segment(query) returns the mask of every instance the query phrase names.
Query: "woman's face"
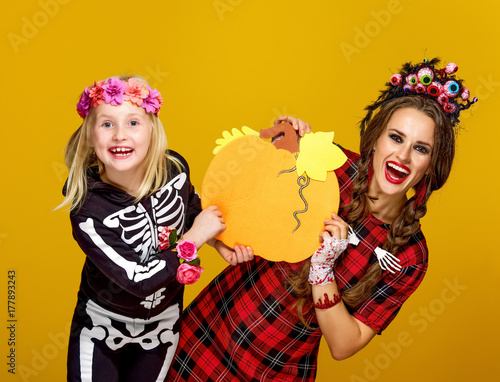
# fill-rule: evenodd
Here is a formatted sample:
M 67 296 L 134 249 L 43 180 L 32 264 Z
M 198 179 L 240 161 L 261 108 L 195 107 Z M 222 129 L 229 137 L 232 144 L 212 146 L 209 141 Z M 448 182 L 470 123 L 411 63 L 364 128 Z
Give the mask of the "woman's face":
M 422 112 L 413 108 L 405 108 L 395 111 L 375 145 L 373 159 L 373 175 L 369 187 L 370 195 L 377 197 L 381 195 L 394 196 L 400 198 L 404 197 L 409 189 L 415 186 L 429 170 L 431 162 L 431 157 L 434 146 L 434 137 L 435 125 L 434 120 Z

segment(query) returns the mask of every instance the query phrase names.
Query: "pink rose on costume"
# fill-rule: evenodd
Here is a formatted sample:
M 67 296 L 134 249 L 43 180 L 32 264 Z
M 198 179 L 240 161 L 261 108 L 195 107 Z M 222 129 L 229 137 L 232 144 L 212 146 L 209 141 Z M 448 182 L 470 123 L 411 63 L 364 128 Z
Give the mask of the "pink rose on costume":
M 183 259 L 187 262 L 194 261 L 197 257 L 197 248 L 195 244 L 195 243 L 188 241 L 180 241 L 179 243 L 178 241 L 176 248 L 178 253 L 177 256 L 182 259 Z
M 124 94 L 127 87 L 127 84 L 115 77 L 111 77 L 105 85 L 101 86 L 104 90 L 103 95 L 105 102 L 114 106 L 120 105 L 124 100 Z
M 179 267 L 177 271 L 177 275 L 176 277 L 178 282 L 183 284 L 190 285 L 195 283 L 199 279 L 201 274 L 204 270 L 202 266 L 197 265 L 193 265 L 185 263 L 182 263 Z
M 159 236 L 159 250 L 164 250 L 174 244 L 172 243 L 171 242 L 171 236 L 175 231 L 175 235 L 174 240 L 176 240 L 176 228 L 164 227 L 160 233 Z
M 149 93 L 146 88 L 146 84 L 137 80 L 138 79 L 130 78 L 127 83 L 127 87 L 125 91 L 124 100 L 129 101 L 133 104 L 140 106 L 143 104 L 143 100 L 147 98 Z
M 104 103 L 103 95 L 104 91 L 103 86 L 105 82 L 103 79 L 103 81 L 99 81 L 94 83 L 94 84 L 89 90 L 89 95 L 92 100 L 91 103 L 91 107 L 96 107 Z

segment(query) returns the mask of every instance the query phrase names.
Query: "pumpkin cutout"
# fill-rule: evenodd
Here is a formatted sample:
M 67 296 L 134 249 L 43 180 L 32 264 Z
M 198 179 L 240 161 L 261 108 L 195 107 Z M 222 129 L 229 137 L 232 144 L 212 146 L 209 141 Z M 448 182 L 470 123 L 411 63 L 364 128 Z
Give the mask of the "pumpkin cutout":
M 255 254 L 271 261 L 285 261 L 293 263 L 303 260 L 312 255 L 319 245 L 319 235 L 324 227 L 323 221 L 338 211 L 339 201 L 339 188 L 334 169 L 340 167 L 347 159 L 338 147 L 332 144 L 333 133 L 308 133 L 300 141 L 300 150 L 297 154 L 286 149 L 278 149 L 271 143 L 260 138 L 256 132 L 244 126 L 243 133 L 233 128 L 233 135 L 227 132 L 223 133 L 224 139 L 218 140 L 222 145 L 214 149 L 215 156 L 208 168 L 202 184 L 201 195 L 203 209 L 215 204 L 222 213 L 228 229 L 216 237 L 228 246 L 241 245 L 251 246 Z M 296 133 L 289 124 L 280 124 L 281 130 L 291 129 L 294 138 Z M 274 143 L 282 146 L 281 137 L 278 131 L 278 141 Z

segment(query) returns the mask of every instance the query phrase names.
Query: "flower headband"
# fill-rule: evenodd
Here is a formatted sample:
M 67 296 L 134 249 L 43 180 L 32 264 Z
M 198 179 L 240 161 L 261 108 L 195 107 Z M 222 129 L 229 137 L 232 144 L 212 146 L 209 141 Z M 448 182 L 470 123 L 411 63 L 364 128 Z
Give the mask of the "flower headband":
M 363 135 L 366 126 L 374 111 L 384 103 L 393 99 L 416 94 L 432 98 L 440 104 L 446 116 L 450 119 L 453 128 L 459 123 L 459 115 L 461 111 L 469 108 L 474 103 L 478 101 L 477 96 L 470 100 L 469 90 L 462 85 L 462 80 L 455 77 L 454 74 L 459 69 L 455 63 L 449 63 L 444 69 L 436 69 L 435 65 L 441 61 L 437 58 L 430 60 L 426 59 L 421 63 L 414 65 L 410 63 L 405 63 L 399 73 L 394 74 L 386 84 L 387 88 L 382 91 L 376 102 L 365 108 L 368 112 L 366 116 L 361 122 L 361 135 Z
M 116 107 L 126 101 L 141 107 L 148 113 L 154 113 L 157 117 L 163 104 L 163 99 L 159 91 L 155 89 L 151 89 L 150 86 L 134 78 L 130 78 L 125 82 L 116 77 L 112 77 L 108 79 L 96 82 L 92 86 L 86 87 L 77 104 L 77 112 L 84 119 L 89 113 L 90 107 L 96 107 L 104 103 L 110 104 Z

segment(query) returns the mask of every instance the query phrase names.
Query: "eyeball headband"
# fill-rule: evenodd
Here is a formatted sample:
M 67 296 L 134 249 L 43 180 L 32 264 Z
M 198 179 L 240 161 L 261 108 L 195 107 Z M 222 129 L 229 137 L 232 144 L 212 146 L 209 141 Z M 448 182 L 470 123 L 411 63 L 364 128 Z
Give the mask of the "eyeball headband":
M 414 65 L 410 63 L 405 63 L 399 73 L 394 74 L 386 84 L 386 89 L 381 91 L 381 93 L 377 100 L 373 104 L 366 107 L 367 113 L 366 117 L 361 122 L 361 136 L 364 133 L 366 126 L 374 111 L 388 101 L 397 98 L 413 95 L 419 95 L 430 98 L 439 103 L 445 114 L 450 120 L 452 127 L 456 129 L 459 122 L 459 115 L 461 111 L 469 108 L 473 103 L 477 102 L 477 98 L 470 99 L 469 90 L 462 85 L 462 80 L 455 77 L 454 73 L 459 69 L 455 63 L 449 63 L 444 69 L 436 69 L 435 65 L 441 61 L 437 58 L 430 60 L 426 59 L 421 63 Z
M 155 89 L 151 89 L 150 86 L 134 78 L 130 78 L 125 82 L 116 77 L 112 77 L 108 79 L 96 82 L 92 86 L 86 87 L 77 104 L 77 112 L 84 119 L 89 113 L 90 107 L 96 107 L 104 103 L 110 104 L 116 106 L 121 104 L 126 101 L 141 107 L 148 113 L 159 114 L 160 108 L 163 104 L 163 99 L 159 91 Z

